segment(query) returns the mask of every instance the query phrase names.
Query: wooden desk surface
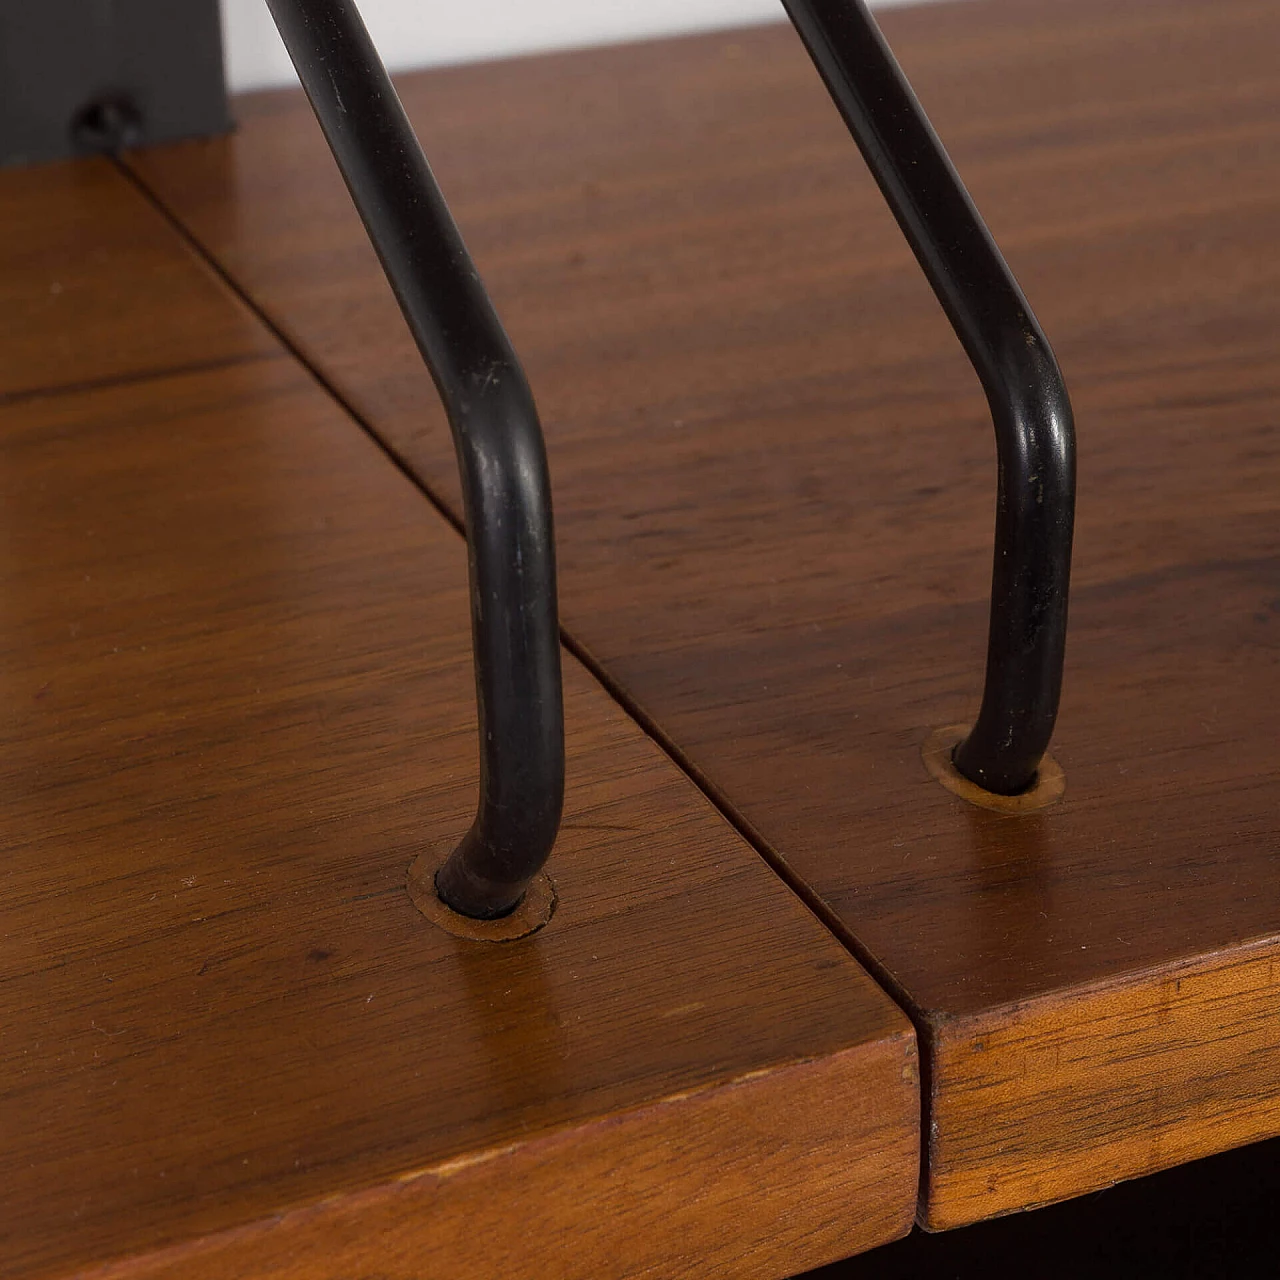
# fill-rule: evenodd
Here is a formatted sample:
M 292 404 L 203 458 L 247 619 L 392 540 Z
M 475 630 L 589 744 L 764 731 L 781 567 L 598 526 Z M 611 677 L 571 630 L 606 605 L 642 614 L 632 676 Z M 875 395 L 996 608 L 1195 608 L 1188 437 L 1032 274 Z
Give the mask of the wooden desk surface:
M 230 304 L 229 292 L 212 271 L 190 253 L 156 210 L 138 197 L 133 185 L 106 159 L 0 170 L 0 226 L 6 232 L 0 246 L 0 401 L 19 395 L 183 369 L 214 366 L 275 354 L 279 347 L 245 308 Z
M 982 669 L 994 486 L 992 434 L 975 380 L 790 30 L 774 28 L 405 76 L 402 94 L 531 375 L 549 435 L 561 554 L 564 620 L 575 641 L 913 1013 L 931 1065 L 924 1220 L 940 1227 L 1059 1198 L 1280 1131 L 1280 734 L 1280 258 L 1280 97 L 1276 6 L 1255 1 L 986 0 L 885 12 L 882 23 L 1055 344 L 1075 400 L 1080 437 L 1080 507 L 1066 692 L 1054 752 L 1067 770 L 1066 800 L 1020 821 L 969 808 L 930 781 L 919 752 L 931 729 L 973 716 Z M 431 488 L 455 501 L 451 449 L 441 415 L 301 97 L 280 93 L 243 99 L 235 138 L 139 155 L 137 172 Z
M 405 895 L 405 871 L 417 853 L 458 839 L 474 807 L 477 756 L 463 542 L 412 484 L 205 269 L 121 174 L 93 165 L 4 175 L 8 209 L 23 208 L 5 243 L 50 220 L 36 259 L 60 262 L 62 318 L 27 330 L 10 384 L 43 388 L 0 405 L 0 699 L 0 843 L 0 1276 L 310 1280 L 450 1276 L 787 1275 L 904 1234 L 913 1218 L 918 1171 L 919 1098 L 913 1029 L 891 1001 L 688 780 L 573 659 L 567 658 L 568 786 L 564 831 L 551 866 L 559 904 L 547 928 L 520 943 L 462 942 L 423 918 Z M 11 302 L 37 318 L 44 283 L 37 260 L 5 279 Z M 122 340 L 105 352 L 93 340 L 114 306 Z M 104 233 L 79 203 L 87 191 L 111 213 Z M 176 360 L 208 365 L 222 365 L 137 377 Z M 54 334 L 70 357 L 39 365 Z

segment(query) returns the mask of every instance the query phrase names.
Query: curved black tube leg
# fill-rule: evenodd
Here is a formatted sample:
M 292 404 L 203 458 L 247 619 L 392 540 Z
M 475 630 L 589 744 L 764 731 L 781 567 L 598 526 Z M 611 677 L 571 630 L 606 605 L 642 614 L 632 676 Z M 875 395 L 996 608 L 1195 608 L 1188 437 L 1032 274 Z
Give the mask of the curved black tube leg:
M 957 770 L 992 793 L 1015 794 L 1030 787 L 1053 731 L 1059 703 L 1064 655 L 1075 494 L 1075 438 L 1070 404 L 1056 360 L 1028 305 L 898 65 L 862 0 L 783 0 L 787 10 L 980 378 L 992 413 L 997 441 L 998 475 L 994 565 L 985 689 L 978 720 L 954 756 Z
M 550 488 L 543 439 L 530 389 L 361 18 L 351 0 L 267 0 L 270 9 L 448 414 L 462 480 L 469 555 L 473 639 L 481 749 L 479 809 L 470 831 L 439 872 L 436 889 L 451 908 L 478 919 L 496 918 L 513 910 L 551 851 L 560 823 L 564 785 L 563 713 Z

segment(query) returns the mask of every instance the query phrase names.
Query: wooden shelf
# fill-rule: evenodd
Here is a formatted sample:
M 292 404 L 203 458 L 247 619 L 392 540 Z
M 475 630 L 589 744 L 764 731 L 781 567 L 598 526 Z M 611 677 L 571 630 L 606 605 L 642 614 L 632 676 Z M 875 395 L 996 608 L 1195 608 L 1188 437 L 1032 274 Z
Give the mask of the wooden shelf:
M 1055 344 L 1075 400 L 1080 442 L 1080 503 L 1066 691 L 1054 752 L 1067 771 L 1065 800 L 1017 821 L 966 806 L 929 779 L 919 752 L 932 729 L 973 716 L 981 679 L 995 483 L 991 431 L 975 380 L 794 36 L 780 27 L 405 76 L 403 97 L 529 371 L 548 431 L 561 551 L 563 616 L 574 639 L 913 1013 L 931 1067 L 923 1221 L 937 1228 L 1054 1200 L 1280 1131 L 1280 876 L 1280 743 L 1273 710 L 1280 701 L 1280 262 L 1280 140 L 1274 5 L 986 0 L 884 13 L 883 25 Z M 333 167 L 298 95 L 244 98 L 236 137 L 139 155 L 137 172 L 435 493 L 456 501 L 450 439 Z
M 0 431 L 0 543 L 4 929 L 0 931 L 0 1273 L 7 1277 L 398 1277 L 521 1275 L 591 1277 L 688 1273 L 780 1277 L 905 1234 L 915 1209 L 919 1105 L 914 1034 L 906 1018 L 689 781 L 574 660 L 566 658 L 569 781 L 564 829 L 552 866 L 559 906 L 544 930 L 518 943 L 464 942 L 422 918 L 405 893 L 405 869 L 423 849 L 448 848 L 470 821 L 477 782 L 464 544 L 413 485 L 206 269 L 119 171 L 97 163 L 3 175 L 7 246 L 30 233 L 37 249 L 9 274 L 7 304 L 26 326 L 6 347 Z
M 0 302 L 6 321 L 0 352 L 0 403 L 15 396 L 252 359 L 278 353 L 278 344 L 244 307 L 233 305 L 226 289 L 107 160 L 89 160 L 0 171 L 0 224 L 6 235 L 0 250 Z

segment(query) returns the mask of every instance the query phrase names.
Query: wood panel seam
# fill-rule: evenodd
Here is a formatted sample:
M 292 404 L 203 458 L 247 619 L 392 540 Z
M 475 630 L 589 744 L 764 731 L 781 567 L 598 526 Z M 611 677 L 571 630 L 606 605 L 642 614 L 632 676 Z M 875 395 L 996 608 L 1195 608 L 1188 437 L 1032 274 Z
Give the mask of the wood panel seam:
M 786 864 L 675 743 L 609 673 L 587 648 L 560 624 L 560 642 L 589 672 L 616 704 L 674 764 L 780 879 L 873 977 L 922 1034 L 919 1023 L 899 984 L 873 959 Z M 210 267 L 249 311 L 256 316 L 309 374 L 458 534 L 465 536 L 464 527 L 446 503 L 431 489 L 317 364 L 313 362 L 287 332 L 214 255 L 133 167 L 124 161 L 116 161 L 121 170 L 191 248 Z
M 317 364 L 311 360 L 287 331 L 250 294 L 203 244 L 133 166 L 120 158 L 114 161 L 121 173 L 157 211 L 203 265 L 212 271 L 238 302 L 256 318 L 320 387 L 373 442 L 392 465 L 430 504 L 452 529 L 465 536 L 464 526 L 454 514 L 413 472 L 392 447 Z
M 233 368 L 249 364 L 285 358 L 286 353 L 254 352 L 217 357 L 206 361 L 185 362 L 179 365 L 158 367 L 115 376 L 67 383 L 51 384 L 0 394 L 0 408 L 65 395 L 85 394 L 127 386 L 131 384 L 163 380 L 190 374 L 198 374 Z

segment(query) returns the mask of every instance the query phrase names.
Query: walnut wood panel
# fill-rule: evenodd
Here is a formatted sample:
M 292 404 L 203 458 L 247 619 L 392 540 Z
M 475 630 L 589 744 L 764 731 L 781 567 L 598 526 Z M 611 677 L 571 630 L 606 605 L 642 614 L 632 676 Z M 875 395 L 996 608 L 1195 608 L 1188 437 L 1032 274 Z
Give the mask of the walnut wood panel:
M 1273 1135 L 1280 1110 L 1280 1085 L 1275 1068 L 1280 1042 L 1275 995 L 1280 947 L 1270 940 L 1182 964 L 1082 987 L 1065 998 L 1059 993 L 967 1018 L 949 1032 L 933 1066 L 934 1168 L 935 1199 L 945 1210 L 937 1225 L 961 1224 L 977 1216 L 1063 1199 L 1078 1191 L 1078 1168 L 1092 1162 L 1097 1185 L 1130 1177 L 1136 1160 L 1154 1170 Z M 1060 1120 L 1050 1132 L 1027 1135 L 1025 1117 L 1037 1111 Z M 1114 1141 L 1118 1121 L 1124 1124 L 1125 1143 Z
M 44 389 L 110 380 L 134 375 L 253 358 L 273 350 L 270 336 L 243 308 L 233 305 L 225 288 L 126 177 L 104 158 L 0 171 L 0 399 Z
M 0 1275 L 385 1277 L 454 1276 L 786 1275 L 905 1233 L 914 1211 L 919 1120 L 914 1034 L 905 1017 L 695 788 L 574 661 L 567 661 L 568 787 L 564 832 L 549 867 L 560 896 L 552 921 L 534 937 L 510 945 L 458 940 L 421 917 L 405 893 L 405 869 L 423 848 L 447 848 L 471 820 L 477 768 L 464 544 L 415 489 L 292 360 L 279 358 L 20 401 L 0 410 L 2 648 L 0 1026 Z
M 564 619 L 573 634 L 914 1013 L 933 1067 L 924 1221 L 939 1227 L 1079 1192 L 1280 1129 L 1279 993 L 1266 958 L 1280 933 L 1280 734 L 1280 258 L 1280 89 L 1274 72 L 1280 15 L 1267 3 L 985 1 L 887 12 L 882 22 L 1057 347 L 1078 412 L 1081 490 L 1066 690 L 1054 751 L 1067 773 L 1065 801 L 1019 821 L 967 807 L 928 778 L 919 752 L 931 729 L 973 717 L 981 682 L 994 491 L 992 431 L 974 377 L 791 32 L 776 28 L 413 75 L 402 80 L 405 99 L 530 372 L 547 423 L 560 538 Z M 284 92 L 242 100 L 238 137 L 141 156 L 140 172 L 422 478 L 452 502 L 455 491 L 447 432 L 304 103 Z

